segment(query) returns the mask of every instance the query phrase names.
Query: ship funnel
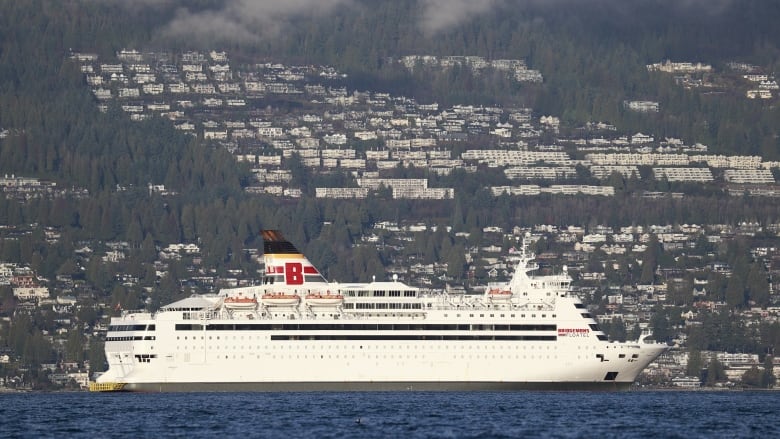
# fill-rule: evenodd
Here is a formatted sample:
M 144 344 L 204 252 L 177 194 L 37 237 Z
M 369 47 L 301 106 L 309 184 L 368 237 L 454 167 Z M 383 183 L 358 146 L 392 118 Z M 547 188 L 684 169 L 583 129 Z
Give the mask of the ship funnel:
M 327 286 L 327 281 L 303 254 L 290 242 L 286 240 L 279 230 L 262 230 L 261 235 L 264 241 L 264 261 L 266 278 L 265 283 L 286 285 L 304 288 L 314 288 L 319 289 Z

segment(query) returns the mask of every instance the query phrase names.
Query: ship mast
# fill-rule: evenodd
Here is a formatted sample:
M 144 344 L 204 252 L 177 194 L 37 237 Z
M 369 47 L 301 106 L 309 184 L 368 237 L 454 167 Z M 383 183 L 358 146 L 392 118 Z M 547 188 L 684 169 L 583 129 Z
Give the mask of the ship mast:
M 530 234 L 526 233 L 522 240 L 520 258 L 515 268 L 512 278 L 507 286 L 514 293 L 520 293 L 523 289 L 528 287 L 528 283 L 530 279 L 529 273 L 536 270 L 539 266 L 533 262 L 535 255 L 530 249 Z

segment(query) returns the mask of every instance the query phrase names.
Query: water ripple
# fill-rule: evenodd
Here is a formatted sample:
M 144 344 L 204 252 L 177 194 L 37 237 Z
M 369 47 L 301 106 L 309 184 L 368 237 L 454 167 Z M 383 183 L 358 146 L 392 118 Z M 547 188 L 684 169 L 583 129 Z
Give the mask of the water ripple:
M 556 438 L 663 438 L 756 437 L 773 435 L 776 431 L 775 417 L 780 411 L 780 392 L 639 392 L 617 393 L 565 392 L 473 392 L 469 393 L 425 392 L 357 392 L 353 393 L 207 393 L 153 394 L 28 393 L 0 395 L 0 436 L 14 438 L 106 437 L 203 438 L 225 437 L 312 438 L 484 438 L 549 437 Z

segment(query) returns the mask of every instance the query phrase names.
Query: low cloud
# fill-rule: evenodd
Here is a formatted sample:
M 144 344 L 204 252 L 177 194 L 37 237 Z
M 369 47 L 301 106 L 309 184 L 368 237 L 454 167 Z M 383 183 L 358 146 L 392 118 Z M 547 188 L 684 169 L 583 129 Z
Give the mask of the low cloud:
M 256 41 L 263 37 L 277 36 L 299 18 L 313 18 L 327 15 L 340 7 L 345 7 L 351 5 L 351 0 L 227 0 L 223 9 L 219 10 L 196 12 L 181 7 L 174 18 L 163 31 L 165 35 L 176 37 L 188 37 L 194 35 L 222 41 Z
M 635 6 L 631 0 L 421 0 L 421 16 L 418 21 L 422 31 L 429 35 L 449 30 L 490 11 L 500 8 L 542 7 L 547 10 L 559 8 L 561 13 L 565 13 L 570 5 L 584 6 L 591 5 L 609 9 L 614 8 L 615 15 L 630 14 Z M 727 11 L 738 0 L 657 0 L 659 12 L 666 10 L 667 14 L 705 18 L 719 15 Z
M 192 7 L 190 2 L 182 0 L 93 0 L 113 4 L 131 11 L 140 8 L 158 7 L 169 11 L 175 8 L 174 18 L 158 31 L 162 36 L 189 40 L 219 42 L 219 41 L 246 42 L 259 41 L 261 38 L 278 35 L 300 18 L 314 18 L 326 16 L 340 7 L 348 7 L 353 4 L 352 0 L 225 0 L 222 4 L 210 9 Z
M 500 0 L 422 0 L 422 15 L 420 19 L 419 24 L 424 32 L 428 34 L 435 33 L 449 29 L 490 10 L 500 3 Z
M 299 19 L 325 17 L 341 8 L 354 8 L 360 4 L 370 8 L 372 1 L 392 1 L 388 0 L 225 0 L 221 3 L 215 2 L 213 8 L 195 7 L 187 0 L 91 0 L 111 4 L 133 11 L 139 8 L 158 8 L 169 11 L 175 10 L 174 18 L 159 31 L 164 37 L 211 42 L 251 42 L 280 34 L 296 25 Z M 592 5 L 608 11 L 613 8 L 613 16 L 619 17 L 633 11 L 632 1 L 620 0 L 419 0 L 414 18 L 421 31 L 429 36 L 456 28 L 486 13 L 499 9 L 531 7 L 547 11 L 560 9 L 563 14 L 573 5 L 583 6 Z M 689 15 L 702 18 L 718 15 L 728 10 L 738 0 L 657 0 L 658 7 L 671 15 Z

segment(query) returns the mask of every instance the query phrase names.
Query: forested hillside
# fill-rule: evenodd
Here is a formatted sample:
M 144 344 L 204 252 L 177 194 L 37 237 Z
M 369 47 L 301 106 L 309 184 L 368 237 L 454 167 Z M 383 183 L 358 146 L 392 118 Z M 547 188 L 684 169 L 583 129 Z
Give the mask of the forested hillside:
M 51 297 L 78 295 L 68 326 L 93 329 L 102 315 L 130 308 L 153 309 L 189 293 L 215 287 L 199 285 L 192 278 L 256 280 L 259 229 L 282 229 L 289 240 L 300 246 L 328 278 L 343 281 L 384 277 L 393 257 L 428 264 L 445 261 L 450 281 L 487 281 L 484 262 L 473 262 L 466 273 L 465 249 L 481 247 L 484 228 L 581 225 L 608 227 L 693 224 L 764 225 L 780 222 L 776 199 L 733 195 L 717 185 L 701 186 L 615 174 L 600 182 L 580 166 L 572 184 L 614 186 L 614 196 L 493 196 L 488 187 L 510 184 L 504 173 L 481 164 L 473 173 L 458 169 L 446 176 L 411 166 L 386 170 L 387 177 L 424 179 L 432 188 L 454 188 L 455 198 L 430 201 L 393 199 L 387 187 L 371 193 L 364 201 L 314 198 L 317 185 L 355 186 L 355 178 L 343 171 L 322 174 L 304 166 L 300 156 L 284 157 L 301 198 L 250 194 L 251 169 L 216 141 L 178 131 L 166 117 L 135 121 L 114 101 L 101 112 L 73 53 L 93 53 L 110 63 L 122 49 L 180 54 L 188 50 L 229 52 L 233 66 L 267 63 L 332 66 L 347 75 L 328 84 L 349 91 L 371 91 L 412 98 L 421 103 L 529 108 L 536 120 L 545 115 L 560 117 L 560 137 L 582 133 L 588 122 L 606 122 L 626 133 L 679 138 L 688 145 L 704 143 L 712 154 L 759 155 L 766 161 L 780 161 L 780 111 L 775 100 L 749 100 L 737 85 L 739 74 L 730 71 L 730 63 L 748 64 L 773 77 L 780 67 L 780 2 L 743 0 L 493 0 L 479 1 L 395 0 L 251 1 L 229 0 L 154 1 L 70 0 L 0 0 L 0 174 L 53 182 L 51 193 L 16 197 L 0 193 L 0 262 L 20 267 L 52 286 Z M 730 279 L 708 270 L 706 299 L 726 304 L 731 312 L 772 303 L 766 269 L 750 247 L 772 248 L 775 236 L 765 230 L 716 246 L 702 233 L 693 246 L 673 255 L 653 240 L 644 253 L 612 257 L 608 265 L 604 251 L 592 253 L 579 265 L 605 278 L 592 300 L 601 308 L 609 288 L 628 283 L 663 281 L 658 270 L 678 271 L 723 261 L 736 271 Z M 87 329 L 70 331 L 60 347 L 51 345 L 50 336 L 66 326 L 50 308 L 15 314 L 18 303 L 10 285 L 0 285 L 0 315 L 15 324 L 0 325 L 0 351 L 14 353 L 24 367 L 61 360 L 102 362 L 100 344 L 84 349 Z M 780 325 L 763 326 L 759 337 L 726 314 L 707 317 L 690 334 L 693 348 L 762 352 L 780 346 Z M 458 66 L 446 70 L 420 64 L 409 70 L 397 61 L 406 55 L 463 56 L 520 60 L 543 75 L 543 82 L 515 82 L 491 67 L 477 72 Z M 681 86 L 674 75 L 652 74 L 646 65 L 665 61 L 704 63 L 726 74 L 712 90 Z M 416 233 L 399 248 L 358 245 L 378 221 L 422 223 L 437 227 L 435 233 Z M 650 321 L 659 339 L 672 339 L 683 308 L 692 306 L 690 275 L 668 293 L 671 310 L 659 306 Z M 259 102 L 253 116 L 309 105 L 293 98 L 270 97 Z M 179 242 L 198 245 L 198 257 L 160 261 L 161 250 Z M 628 111 L 625 101 L 657 101 L 663 110 L 653 114 Z M 484 146 L 478 136 L 467 144 L 442 142 L 457 159 L 464 150 Z M 536 250 L 563 252 L 563 245 L 542 238 Z M 555 143 L 555 136 L 545 132 L 536 143 Z M 622 320 L 613 332 L 626 337 Z M 165 186 L 166 195 L 152 191 L 152 185 Z M 651 171 L 646 165 L 638 170 L 645 178 Z M 669 196 L 642 197 L 645 191 Z M 513 243 L 497 242 L 503 252 Z M 124 256 L 108 263 L 108 254 Z
M 778 158 L 778 109 L 726 93 L 708 97 L 674 85 L 670 78 L 649 75 L 644 65 L 668 58 L 722 64 L 733 59 L 754 63 L 771 72 L 778 64 L 777 4 L 770 2 L 689 2 L 679 5 L 660 0 L 637 2 L 629 6 L 617 1 L 489 2 L 492 8 L 464 12 L 447 22 L 426 1 L 370 2 L 331 2 L 309 11 L 260 3 L 254 8 L 234 1 L 164 2 L 55 1 L 37 0 L 28 2 L 3 1 L 0 31 L 0 127 L 16 134 L 0 143 L 0 172 L 54 180 L 62 186 L 88 189 L 88 199 L 38 200 L 23 205 L 2 198 L 3 223 L 32 223 L 63 228 L 71 240 L 60 249 L 33 242 L 27 251 L 4 250 L 21 262 L 45 260 L 44 276 L 53 274 L 65 261 L 74 240 L 126 240 L 139 247 L 200 238 L 211 263 L 241 265 L 231 255 L 255 239 L 257 228 L 286 226 L 293 240 L 304 243 L 319 235 L 322 220 L 345 224 L 349 233 L 336 240 L 335 248 L 345 248 L 376 218 L 445 221 L 464 231 L 494 223 L 504 226 L 538 222 L 626 224 L 630 223 L 733 222 L 744 218 L 773 219 L 776 215 L 774 207 L 747 199 L 724 199 L 707 192 L 689 199 L 648 201 L 640 208 L 628 200 L 637 183 L 620 183 L 627 196 L 601 202 L 590 199 L 531 199 L 522 203 L 483 196 L 482 188 L 496 182 L 483 173 L 432 178 L 432 184 L 457 188 L 459 209 L 435 204 L 422 208 L 402 202 L 334 209 L 322 201 L 281 202 L 246 197 L 241 190 L 248 173 L 225 151 L 203 140 L 180 134 L 166 120 L 131 122 L 117 107 L 99 113 L 76 65 L 66 60 L 71 50 L 93 51 L 110 59 L 120 49 L 228 49 L 240 63 L 268 59 L 333 65 L 350 73 L 349 89 L 370 89 L 412 96 L 424 102 L 521 105 L 541 114 L 559 114 L 568 128 L 603 119 L 623 128 L 709 144 L 712 151 L 736 154 L 761 154 L 766 160 Z M 496 75 L 476 76 L 465 69 L 408 71 L 387 60 L 408 54 L 473 55 L 520 58 L 545 73 L 544 84 L 519 85 Z M 637 115 L 622 108 L 625 98 L 656 97 L 667 110 L 656 116 Z M 162 183 L 180 195 L 174 200 L 147 200 L 146 185 Z M 316 177 L 302 174 L 300 181 Z

